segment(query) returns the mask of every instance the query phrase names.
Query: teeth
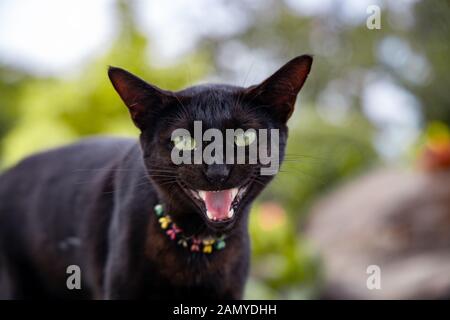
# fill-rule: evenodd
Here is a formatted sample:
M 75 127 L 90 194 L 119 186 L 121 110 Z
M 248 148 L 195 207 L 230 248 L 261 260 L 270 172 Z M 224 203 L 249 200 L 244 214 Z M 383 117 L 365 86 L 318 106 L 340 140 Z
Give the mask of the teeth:
M 234 189 L 231 189 L 233 199 L 238 194 L 239 190 L 239 188 L 233 188 Z M 206 191 L 198 190 L 198 195 L 204 200 L 206 195 Z M 213 192 L 215 193 L 223 191 L 224 190 L 212 190 L 207 192 Z M 195 193 L 194 191 L 193 193 Z
M 239 191 L 238 188 L 233 188 L 232 191 L 232 198 L 234 199 L 238 192 Z
M 234 214 L 234 210 L 235 209 L 231 208 L 228 213 L 228 218 L 232 218 Z

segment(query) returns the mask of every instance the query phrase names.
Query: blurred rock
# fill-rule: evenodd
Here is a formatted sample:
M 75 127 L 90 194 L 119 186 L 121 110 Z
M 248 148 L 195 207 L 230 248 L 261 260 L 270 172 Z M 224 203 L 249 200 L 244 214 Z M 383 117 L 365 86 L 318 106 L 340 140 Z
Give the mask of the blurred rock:
M 379 170 L 357 179 L 322 199 L 313 207 L 306 229 L 307 236 L 322 257 L 324 272 L 324 286 L 321 298 L 341 299 L 450 299 L 450 170 L 428 172 L 409 171 L 391 168 Z M 381 289 L 368 289 L 366 282 L 371 275 L 367 273 L 367 268 L 372 265 L 380 266 Z

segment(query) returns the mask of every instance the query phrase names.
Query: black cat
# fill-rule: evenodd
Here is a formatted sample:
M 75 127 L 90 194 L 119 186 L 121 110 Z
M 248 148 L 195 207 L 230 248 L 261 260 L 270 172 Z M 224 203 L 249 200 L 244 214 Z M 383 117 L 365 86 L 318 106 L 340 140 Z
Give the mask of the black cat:
M 170 156 L 174 146 L 188 152 L 195 147 L 195 140 L 172 139 L 171 133 L 180 127 L 192 132 L 194 120 L 202 121 L 203 129 L 214 128 L 224 131 L 231 128 L 279 129 L 279 161 L 283 159 L 287 133 L 286 123 L 293 111 L 296 97 L 307 77 L 312 63 L 312 56 L 304 55 L 292 60 L 261 84 L 246 88 L 224 85 L 200 85 L 176 92 L 162 90 L 119 68 L 110 67 L 109 76 L 116 90 L 129 109 L 133 121 L 141 131 L 140 140 L 113 138 L 93 138 L 68 146 L 37 154 L 27 158 L 0 176 L 0 298 L 16 299 L 27 298 L 142 299 L 238 299 L 242 297 L 249 266 L 248 214 L 251 203 L 273 177 L 260 174 L 261 164 L 174 164 Z M 81 289 L 69 290 L 66 285 L 67 267 L 75 264 L 81 269 Z M 247 148 L 249 137 L 242 136 L 241 147 Z

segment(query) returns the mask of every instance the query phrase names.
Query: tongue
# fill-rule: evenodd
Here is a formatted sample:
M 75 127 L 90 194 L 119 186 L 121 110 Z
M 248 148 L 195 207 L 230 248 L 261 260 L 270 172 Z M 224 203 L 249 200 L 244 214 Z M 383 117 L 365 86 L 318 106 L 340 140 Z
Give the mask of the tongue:
M 232 190 L 231 189 L 214 192 L 206 191 L 204 201 L 207 209 L 211 216 L 216 220 L 223 220 L 228 218 L 228 213 L 230 209 L 231 203 L 233 199 L 232 194 Z

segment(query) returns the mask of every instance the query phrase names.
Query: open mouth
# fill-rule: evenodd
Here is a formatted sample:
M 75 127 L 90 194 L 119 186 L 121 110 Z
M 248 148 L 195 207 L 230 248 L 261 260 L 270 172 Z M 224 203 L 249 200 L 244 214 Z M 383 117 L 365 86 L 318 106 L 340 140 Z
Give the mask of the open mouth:
M 206 210 L 206 216 L 209 221 L 215 223 L 228 222 L 233 220 L 239 204 L 247 188 L 245 186 L 240 188 L 236 188 L 212 191 L 198 190 L 189 190 L 192 196 L 199 202 L 201 202 Z

